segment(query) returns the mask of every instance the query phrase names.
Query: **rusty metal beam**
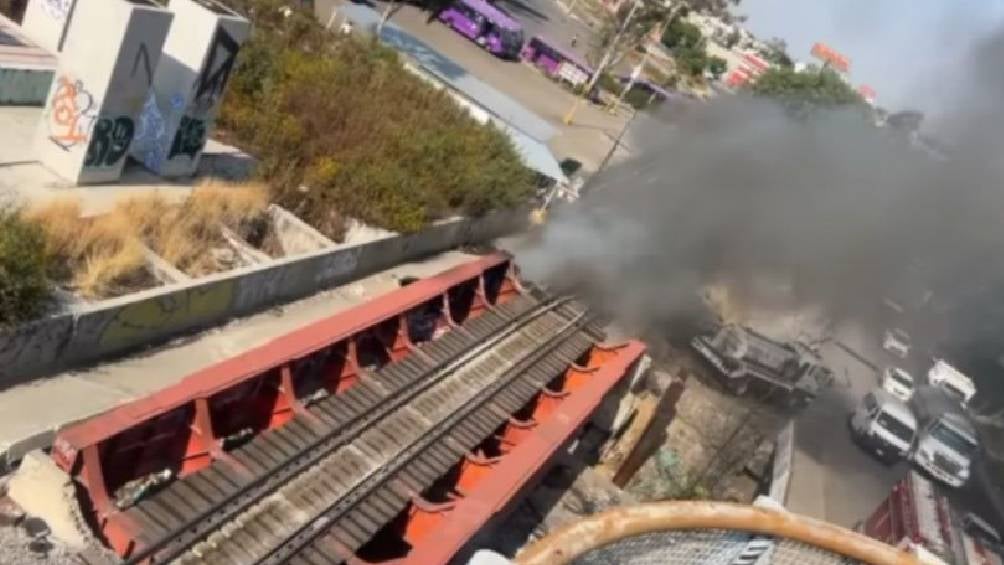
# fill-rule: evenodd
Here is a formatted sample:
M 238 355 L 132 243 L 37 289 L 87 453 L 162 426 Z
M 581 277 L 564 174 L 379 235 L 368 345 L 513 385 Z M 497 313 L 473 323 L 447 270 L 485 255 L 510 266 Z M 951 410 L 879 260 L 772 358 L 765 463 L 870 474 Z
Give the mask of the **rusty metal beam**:
M 264 372 L 339 342 L 442 294 L 452 287 L 466 281 L 480 279 L 486 270 L 511 261 L 505 253 L 493 253 L 387 293 L 380 297 L 282 336 L 266 344 L 192 374 L 177 383 L 149 396 L 113 409 L 61 431 L 54 445 L 54 459 L 67 470 L 71 467 L 81 449 L 98 444 L 146 420 L 192 402 L 196 398 L 206 398 Z
M 447 563 L 463 545 L 528 484 L 560 447 L 566 443 L 589 418 L 607 392 L 624 376 L 645 351 L 645 344 L 634 341 L 614 347 L 596 347 L 604 352 L 603 362 L 591 376 L 590 380 L 564 399 L 547 420 L 539 423 L 492 467 L 487 477 L 456 502 L 450 513 L 436 529 L 425 536 L 400 563 L 423 565 Z

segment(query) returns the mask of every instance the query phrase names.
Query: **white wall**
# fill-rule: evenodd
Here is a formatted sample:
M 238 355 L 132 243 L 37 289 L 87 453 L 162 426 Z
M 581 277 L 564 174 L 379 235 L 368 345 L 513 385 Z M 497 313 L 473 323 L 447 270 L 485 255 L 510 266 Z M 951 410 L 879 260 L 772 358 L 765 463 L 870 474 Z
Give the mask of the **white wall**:
M 136 122 L 150 85 L 172 17 L 166 10 L 121 0 L 83 1 L 76 9 L 67 31 L 63 49 L 35 140 L 36 157 L 49 169 L 74 184 L 108 182 L 118 180 L 136 129 Z
M 155 72 L 152 91 L 145 102 L 131 154 L 151 170 L 163 176 L 187 176 L 195 173 L 209 133 L 212 127 L 239 49 L 249 33 L 249 23 L 243 17 L 221 5 L 212 10 L 192 0 L 172 0 L 169 6 L 176 19 L 164 44 L 162 56 Z
M 29 0 L 21 25 L 22 30 L 27 37 L 38 46 L 54 54 L 59 50 L 59 43 L 68 22 L 73 11 L 76 0 Z

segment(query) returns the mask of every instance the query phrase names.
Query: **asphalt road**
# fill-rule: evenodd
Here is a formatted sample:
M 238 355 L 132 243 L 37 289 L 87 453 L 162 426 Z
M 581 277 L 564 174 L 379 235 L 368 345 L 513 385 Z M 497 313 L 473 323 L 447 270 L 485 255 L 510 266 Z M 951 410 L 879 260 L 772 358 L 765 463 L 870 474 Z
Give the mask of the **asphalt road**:
M 873 365 L 880 366 L 888 362 L 885 353 L 880 350 L 878 341 L 864 328 L 849 323 L 837 328 L 836 337 L 846 348 L 830 342 L 820 350 L 824 360 L 834 371 L 836 384 L 795 420 L 795 450 L 787 505 L 792 511 L 828 521 L 846 527 L 851 527 L 867 517 L 888 494 L 892 486 L 904 476 L 908 469 L 908 464 L 885 465 L 855 444 L 848 431 L 846 420 L 863 395 L 877 385 L 876 371 L 858 357 L 863 358 Z
M 552 151 L 558 159 L 569 157 L 579 160 L 588 171 L 595 171 L 611 148 L 613 141 L 622 130 L 628 118 L 623 113 L 612 114 L 593 104 L 580 104 L 572 124 L 565 124 L 563 118 L 576 101 L 577 97 L 529 65 L 501 60 L 489 54 L 475 44 L 436 21 L 429 21 L 427 13 L 412 5 L 405 5 L 391 18 L 393 23 L 413 35 L 481 80 L 506 94 L 554 126 L 558 134 L 547 142 Z M 570 36 L 581 24 L 560 19 L 563 10 L 552 0 L 515 0 L 530 3 L 523 12 L 512 10 L 517 17 L 538 27 L 527 25 L 530 35 L 536 29 L 548 29 L 548 35 Z M 338 5 L 339 0 L 328 0 L 318 6 Z M 381 2 L 370 2 L 378 10 L 383 10 Z M 321 10 L 323 20 L 327 7 Z
M 796 419 L 795 449 L 788 503 L 789 510 L 849 527 L 868 517 L 874 509 L 888 494 L 892 486 L 905 476 L 911 466 L 903 461 L 888 467 L 855 445 L 846 425 L 847 416 L 857 405 L 863 395 L 878 384 L 878 374 L 862 358 L 879 370 L 891 364 L 909 367 L 916 372 L 928 366 L 924 360 L 910 359 L 905 363 L 880 348 L 880 332 L 847 322 L 837 329 L 835 338 L 846 347 L 829 342 L 821 350 L 823 358 L 835 372 L 837 384 Z M 999 494 L 991 492 L 994 481 L 980 462 L 975 462 L 973 479 L 961 489 L 945 491 L 960 510 L 974 512 L 1002 528 Z
M 515 17 L 523 25 L 526 41 L 537 34 L 555 43 L 557 47 L 573 52 L 586 59 L 594 45 L 595 31 L 584 22 L 565 13 L 564 8 L 554 0 L 499 0 L 495 3 L 500 6 Z M 573 39 L 577 39 L 576 46 L 572 47 Z

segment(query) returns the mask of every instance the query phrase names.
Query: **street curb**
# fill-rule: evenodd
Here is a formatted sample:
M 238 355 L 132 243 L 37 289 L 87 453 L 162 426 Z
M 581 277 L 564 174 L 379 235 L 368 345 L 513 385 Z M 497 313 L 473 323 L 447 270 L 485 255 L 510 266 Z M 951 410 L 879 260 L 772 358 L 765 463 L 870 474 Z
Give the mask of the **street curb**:
M 794 433 L 794 421 L 790 419 L 778 435 L 775 449 L 772 478 L 769 494 L 770 498 L 782 505 L 786 505 L 791 476 L 793 455 Z

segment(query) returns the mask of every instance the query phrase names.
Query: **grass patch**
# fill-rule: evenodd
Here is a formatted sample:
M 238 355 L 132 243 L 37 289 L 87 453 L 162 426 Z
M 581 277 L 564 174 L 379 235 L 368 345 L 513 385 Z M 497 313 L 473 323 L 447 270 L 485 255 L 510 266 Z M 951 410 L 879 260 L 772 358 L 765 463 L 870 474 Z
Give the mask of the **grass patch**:
M 33 319 L 44 313 L 53 298 L 47 275 L 48 262 L 44 249 L 44 233 L 35 225 L 25 221 L 15 209 L 0 210 L 0 324 L 5 326 Z
M 222 237 L 221 226 L 227 226 L 241 235 L 249 233 L 263 220 L 269 202 L 267 189 L 259 184 L 206 183 L 197 187 L 183 203 L 175 204 L 154 193 L 121 201 L 108 213 L 93 217 L 82 217 L 79 199 L 56 200 L 23 212 L 19 217 L 41 233 L 38 248 L 44 257 L 47 276 L 88 299 L 108 298 L 155 286 L 157 282 L 147 267 L 144 244 L 186 274 L 196 277 L 234 267 L 234 254 Z
M 155 252 L 177 268 L 190 276 L 196 277 L 229 269 L 238 265 L 223 237 L 221 227 L 226 226 L 242 236 L 249 234 L 263 221 L 269 201 L 267 188 L 260 184 L 207 183 L 196 187 L 188 198 L 180 204 L 171 204 L 160 195 L 152 194 L 125 200 L 111 213 L 133 223 L 133 232 Z
M 151 286 L 154 282 L 146 267 L 144 251 L 134 232 L 133 223 L 129 218 L 114 213 L 96 217 L 82 218 L 79 200 L 64 199 L 26 210 L 23 218 L 38 227 L 44 236 L 44 252 L 48 260 L 48 273 L 51 278 L 67 286 L 86 298 L 96 299 L 119 295 Z

